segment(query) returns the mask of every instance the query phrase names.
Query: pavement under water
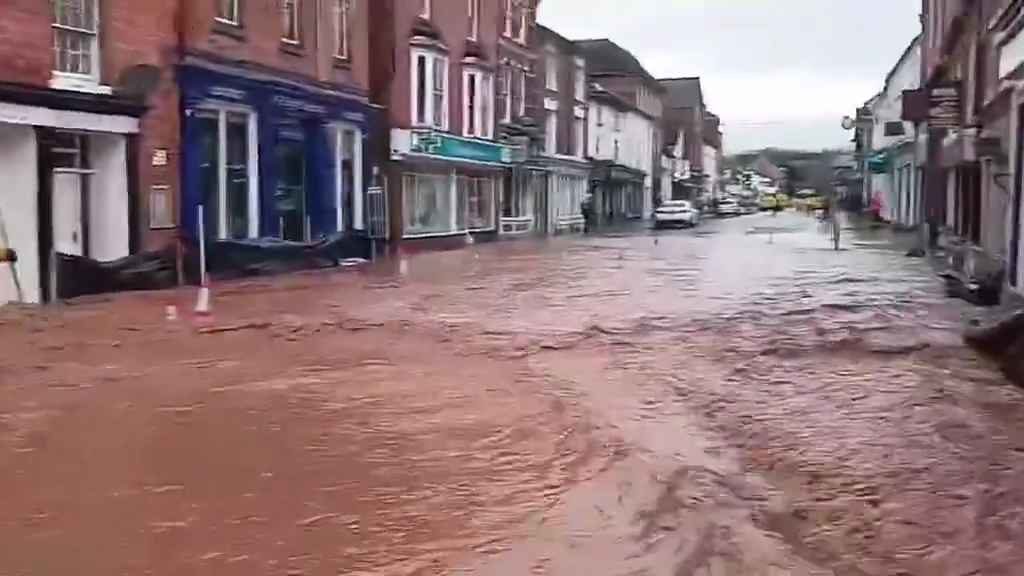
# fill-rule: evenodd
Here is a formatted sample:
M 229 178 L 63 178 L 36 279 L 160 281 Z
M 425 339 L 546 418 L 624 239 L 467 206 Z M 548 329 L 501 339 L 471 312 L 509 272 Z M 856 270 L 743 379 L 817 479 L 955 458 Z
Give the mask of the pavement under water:
M 785 213 L 707 222 L 698 229 L 495 243 L 383 262 L 357 272 L 312 273 L 215 286 L 213 318 L 166 320 L 165 305 L 188 309 L 194 291 L 122 295 L 44 309 L 6 309 L 0 319 L 0 574 L 80 573 L 215 574 L 484 574 L 734 575 L 1019 574 L 1024 561 L 1024 394 L 1004 381 L 992 364 L 960 343 L 959 329 L 966 304 L 947 300 L 926 261 L 904 258 L 905 247 L 877 234 L 847 231 L 839 253 L 812 218 Z

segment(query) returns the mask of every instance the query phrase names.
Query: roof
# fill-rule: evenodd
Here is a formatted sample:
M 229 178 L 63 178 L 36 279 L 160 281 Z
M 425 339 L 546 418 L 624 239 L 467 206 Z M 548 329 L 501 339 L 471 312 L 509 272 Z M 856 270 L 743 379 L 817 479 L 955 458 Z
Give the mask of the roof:
M 556 43 L 561 44 L 561 48 L 569 52 L 576 52 L 575 43 L 552 29 L 540 24 L 537 24 L 536 29 L 542 39 L 553 41 Z
M 888 73 L 886 76 L 884 85 L 887 89 L 893 77 L 905 61 L 921 43 L 922 36 L 919 33 L 907 46 L 896 63 Z
M 633 112 L 651 119 L 649 114 L 641 110 L 625 99 L 618 95 L 604 88 L 599 83 L 592 83 L 589 95 L 591 100 L 599 101 L 603 101 L 611 105 L 616 109 L 623 112 Z
M 699 77 L 684 77 L 682 78 L 675 78 L 661 79 L 657 81 L 667 90 L 667 95 L 666 104 L 668 108 L 699 108 L 703 103 L 703 97 L 701 85 Z
M 588 73 L 592 76 L 598 77 L 603 75 L 614 76 L 640 76 L 656 84 L 657 80 L 644 68 L 633 54 L 608 39 L 588 39 L 575 41 L 574 43 L 579 51 L 587 60 Z

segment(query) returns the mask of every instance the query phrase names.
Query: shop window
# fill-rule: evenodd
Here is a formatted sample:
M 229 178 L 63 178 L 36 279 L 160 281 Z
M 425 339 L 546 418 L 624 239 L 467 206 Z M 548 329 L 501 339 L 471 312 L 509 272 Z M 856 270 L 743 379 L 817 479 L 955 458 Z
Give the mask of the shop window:
M 463 81 L 464 85 L 463 94 L 463 134 L 472 137 L 488 138 L 492 137 L 491 75 L 479 70 L 468 69 L 464 72 Z
M 239 4 L 242 0 L 218 0 L 217 5 L 217 14 L 216 19 L 227 24 L 238 25 L 240 24 L 240 13 Z
M 361 131 L 354 126 L 338 125 L 334 131 L 337 172 L 335 195 L 338 227 L 339 231 L 354 229 L 360 230 L 364 228 L 364 207 L 362 137 Z
M 301 28 L 301 13 L 300 4 L 301 0 L 282 0 L 282 41 L 291 44 L 300 44 L 302 39 Z
M 523 218 L 531 215 L 533 210 L 530 193 L 533 182 L 529 174 L 522 174 L 513 179 L 513 185 L 507 189 L 503 190 L 502 197 L 502 217 L 507 218 Z
M 405 236 L 412 236 L 450 233 L 453 229 L 453 207 L 450 178 L 448 175 L 419 174 L 405 174 L 403 178 L 403 194 L 405 226 Z
M 458 211 L 456 215 L 456 225 L 457 231 L 474 231 L 489 230 L 495 228 L 494 217 L 494 180 L 490 178 L 477 178 L 461 176 L 457 178 L 458 192 Z
M 194 118 L 199 136 L 198 149 L 206 234 L 211 237 L 236 239 L 254 237 L 258 234 L 256 186 L 255 177 L 255 120 L 249 112 L 220 109 L 204 109 L 196 112 Z
M 412 76 L 414 80 L 412 92 L 412 115 L 415 125 L 432 127 L 442 130 L 448 130 L 448 61 L 445 56 L 431 51 L 413 50 L 412 55 Z
M 335 57 L 341 60 L 350 60 L 350 21 L 354 0 L 335 0 L 335 29 L 336 33 L 335 50 Z
M 80 81 L 85 80 L 95 84 L 99 83 L 99 23 L 98 0 L 53 0 L 52 26 L 54 37 L 54 65 L 55 79 L 71 77 Z

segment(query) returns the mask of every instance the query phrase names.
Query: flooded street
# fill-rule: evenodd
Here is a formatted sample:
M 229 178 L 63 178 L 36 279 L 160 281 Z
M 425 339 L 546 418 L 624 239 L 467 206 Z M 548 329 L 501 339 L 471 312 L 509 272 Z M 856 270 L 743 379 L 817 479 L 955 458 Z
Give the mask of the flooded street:
M 45 309 L 4 309 L 0 316 L 0 576 L 79 572 L 98 574 L 618 575 L 1013 575 L 1024 561 L 1024 395 L 959 340 L 966 304 L 948 300 L 926 260 L 909 260 L 885 239 L 848 232 L 838 253 L 811 217 L 784 213 L 708 222 L 694 230 L 499 243 L 381 263 L 361 271 L 309 273 L 214 287 L 214 317 L 197 322 L 188 314 L 195 291 L 125 295 Z M 183 310 L 181 320 L 164 318 L 171 303 Z

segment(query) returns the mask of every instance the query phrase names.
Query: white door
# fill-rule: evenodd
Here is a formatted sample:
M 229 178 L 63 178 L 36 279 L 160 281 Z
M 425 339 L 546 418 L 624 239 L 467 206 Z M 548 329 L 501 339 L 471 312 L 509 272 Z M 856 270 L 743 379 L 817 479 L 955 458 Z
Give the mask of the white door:
M 52 209 L 52 226 L 53 248 L 56 252 L 72 255 L 84 256 L 82 189 L 82 181 L 86 176 L 80 172 L 55 170 L 53 176 Z

